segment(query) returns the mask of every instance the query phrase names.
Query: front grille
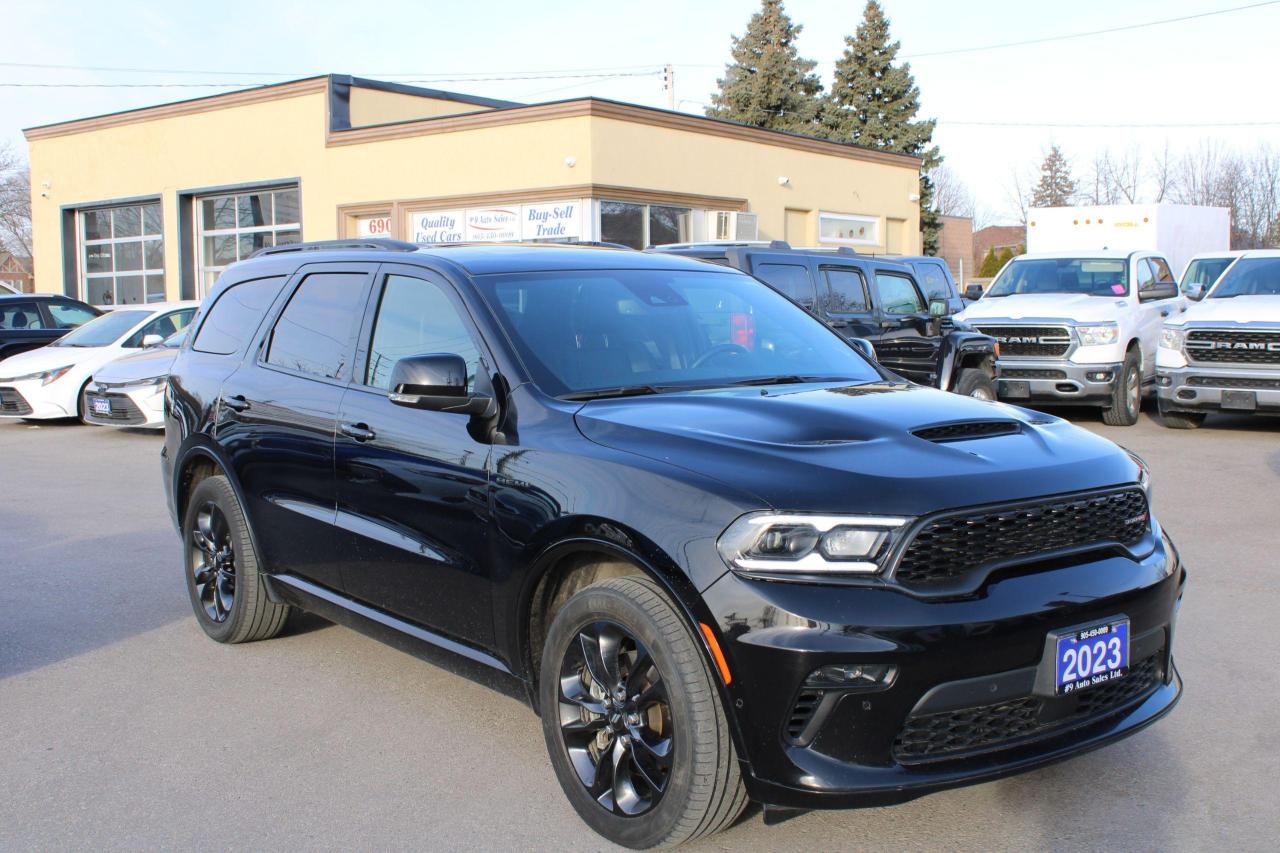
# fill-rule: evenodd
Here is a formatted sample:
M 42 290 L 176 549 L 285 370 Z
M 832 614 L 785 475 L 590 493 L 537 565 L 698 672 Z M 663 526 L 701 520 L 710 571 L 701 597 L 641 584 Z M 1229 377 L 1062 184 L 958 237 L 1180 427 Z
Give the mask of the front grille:
M 106 425 L 124 426 L 141 424 L 146 422 L 147 418 L 126 394 L 96 393 L 86 390 L 83 397 L 82 410 L 86 420 L 92 423 Z M 91 397 L 102 397 L 110 400 L 111 412 L 107 415 L 96 413 L 92 410 Z
M 1018 423 L 1011 421 L 980 421 L 939 425 L 913 430 L 912 434 L 923 439 L 936 442 L 943 442 L 982 438 L 1015 433 L 1019 432 Z
M 1050 369 L 1011 368 L 1013 369 L 999 369 L 999 379 L 1034 379 L 1061 380 L 1067 378 L 1067 374 L 1064 370 Z
M 1240 377 L 1191 376 L 1187 379 L 1185 384 L 1192 386 L 1222 388 L 1262 390 L 1280 390 L 1280 379 L 1271 379 Z
M 6 415 L 19 416 L 27 415 L 32 413 L 32 407 L 16 389 L 9 387 L 0 387 L 0 414 Z
M 999 326 L 978 326 L 978 331 L 996 338 L 1000 342 L 1000 356 L 1058 357 L 1063 355 L 1071 348 L 1071 333 L 1069 328 L 1061 326 L 1021 326 L 1001 325 Z
M 785 731 L 787 740 L 792 743 L 799 743 L 816 710 L 819 706 L 823 697 L 823 692 L 815 690 L 802 690 L 799 695 L 786 722 Z
M 993 704 L 952 711 L 908 717 L 894 742 L 893 753 L 896 760 L 907 763 L 962 756 L 966 754 L 1010 746 L 1050 735 L 1065 728 L 1099 719 L 1126 706 L 1154 690 L 1161 676 L 1161 652 L 1132 665 L 1127 675 L 1094 688 L 1060 697 L 1024 697 Z
M 1185 348 L 1188 359 L 1194 362 L 1253 364 L 1280 364 L 1280 331 L 1263 332 L 1253 331 L 1195 329 L 1187 332 Z
M 952 513 L 925 522 L 913 535 L 894 572 L 894 580 L 907 588 L 928 591 L 962 582 L 967 575 L 998 562 L 1061 550 L 1116 543 L 1133 546 L 1145 536 L 1150 526 L 1146 496 L 1139 487 L 1115 491 L 1033 501 L 1015 505 Z

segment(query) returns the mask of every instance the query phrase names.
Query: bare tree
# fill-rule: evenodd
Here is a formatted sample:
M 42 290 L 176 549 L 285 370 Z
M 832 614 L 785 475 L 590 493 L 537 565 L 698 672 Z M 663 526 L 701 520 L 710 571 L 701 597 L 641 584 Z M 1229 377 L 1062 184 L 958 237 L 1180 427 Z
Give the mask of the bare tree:
M 942 216 L 974 217 L 976 205 L 974 196 L 965 183 L 947 165 L 940 165 L 928 173 L 934 187 L 933 202 L 935 210 Z
M 1025 167 L 1011 166 L 1009 181 L 1005 186 L 1006 202 L 1018 223 L 1025 225 L 1027 221 L 1027 212 L 1031 204 L 1031 191 L 1035 180 L 1028 175 Z
M 1151 166 L 1149 172 L 1149 178 L 1153 188 L 1152 201 L 1156 203 L 1161 203 L 1170 192 L 1173 178 L 1173 163 L 1167 138 L 1160 150 L 1153 153 Z
M 31 201 L 29 171 L 27 165 L 9 146 L 0 147 L 0 247 L 25 260 L 32 256 Z

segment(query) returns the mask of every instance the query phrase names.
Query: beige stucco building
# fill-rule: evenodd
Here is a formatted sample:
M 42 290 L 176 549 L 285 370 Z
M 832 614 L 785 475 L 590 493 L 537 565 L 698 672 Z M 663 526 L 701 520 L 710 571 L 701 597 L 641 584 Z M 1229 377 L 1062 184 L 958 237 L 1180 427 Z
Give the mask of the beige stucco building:
M 635 246 L 706 239 L 786 239 L 794 245 L 847 245 L 866 252 L 919 252 L 918 159 L 657 109 L 592 98 L 526 105 L 336 75 L 331 75 L 27 129 L 32 179 L 36 290 L 71 293 L 99 305 L 200 297 L 224 266 L 265 246 L 294 241 L 383 236 L 425 242 L 535 239 L 611 241 Z

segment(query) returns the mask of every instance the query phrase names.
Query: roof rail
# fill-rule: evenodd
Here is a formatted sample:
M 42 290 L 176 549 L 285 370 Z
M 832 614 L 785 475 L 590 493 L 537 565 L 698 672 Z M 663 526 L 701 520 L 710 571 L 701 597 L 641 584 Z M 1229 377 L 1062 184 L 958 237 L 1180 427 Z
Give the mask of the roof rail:
M 630 246 L 614 242 L 586 240 L 567 240 L 553 244 L 557 245 L 578 246 L 612 248 L 616 249 L 635 250 Z
M 788 250 L 792 248 L 788 242 L 784 240 L 770 240 L 768 247 L 769 249 L 778 250 Z
M 293 243 L 270 247 L 265 247 L 254 252 L 250 257 L 254 257 L 303 251 L 316 251 L 345 249 L 352 250 L 372 250 L 406 252 L 415 251 L 421 248 L 418 244 L 397 240 L 381 238 L 371 238 L 359 240 L 327 240 Z

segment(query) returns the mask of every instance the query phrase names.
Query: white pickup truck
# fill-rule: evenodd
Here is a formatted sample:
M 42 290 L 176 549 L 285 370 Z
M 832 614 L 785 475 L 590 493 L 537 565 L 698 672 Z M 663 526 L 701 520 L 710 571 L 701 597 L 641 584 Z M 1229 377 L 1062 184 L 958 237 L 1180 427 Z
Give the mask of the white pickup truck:
M 1224 271 L 1203 300 L 1165 322 L 1157 357 L 1157 389 L 1160 412 L 1166 427 L 1187 429 L 1199 426 L 1208 412 L 1227 411 L 1247 413 L 1264 412 L 1280 414 L 1280 250 L 1245 251 Z
M 1185 312 L 1188 300 L 1181 294 L 1166 256 L 1159 252 L 1094 250 L 1022 255 L 1006 264 L 985 294 L 957 317 L 996 339 L 1001 344 L 996 365 L 998 398 L 1014 402 L 1100 406 L 1106 424 L 1133 425 L 1138 419 L 1143 391 L 1155 382 L 1156 352 L 1164 322 Z

